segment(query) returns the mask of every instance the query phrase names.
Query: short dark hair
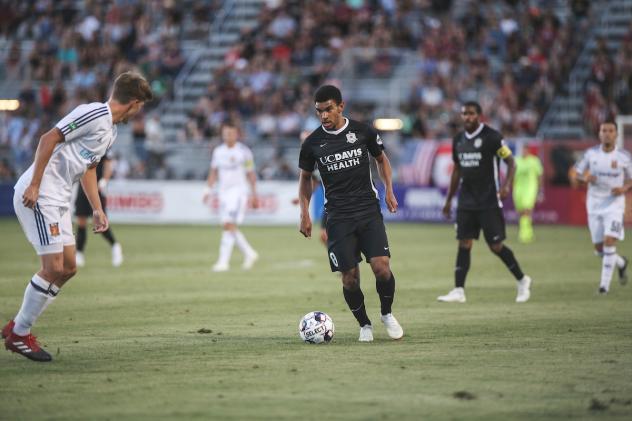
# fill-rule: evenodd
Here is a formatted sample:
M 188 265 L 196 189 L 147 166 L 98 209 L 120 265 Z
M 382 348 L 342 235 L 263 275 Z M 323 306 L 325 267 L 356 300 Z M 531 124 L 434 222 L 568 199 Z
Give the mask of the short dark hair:
M 332 85 L 322 85 L 316 92 L 314 96 L 314 102 L 325 102 L 329 100 L 333 100 L 336 104 L 340 104 L 342 101 L 342 95 L 340 90 L 336 87 Z
M 480 104 L 478 102 L 474 101 L 468 101 L 464 103 L 463 103 L 462 107 L 472 107 L 476 109 L 477 114 L 481 115 L 482 113 L 482 108 Z
M 234 129 L 240 130 L 240 127 L 238 122 L 233 119 L 229 118 L 223 120 L 220 127 L 220 131 L 225 127 L 232 128 L 236 128 Z
M 602 122 L 601 122 L 600 126 L 606 124 L 610 124 L 614 125 L 616 131 L 618 131 L 618 126 L 615 120 L 613 119 L 607 119 Z
M 153 93 L 147 80 L 139 74 L 134 72 L 129 71 L 123 73 L 116 78 L 114 85 L 112 96 L 115 100 L 122 104 L 126 104 L 134 100 L 138 100 L 142 102 L 150 102 L 153 98 Z

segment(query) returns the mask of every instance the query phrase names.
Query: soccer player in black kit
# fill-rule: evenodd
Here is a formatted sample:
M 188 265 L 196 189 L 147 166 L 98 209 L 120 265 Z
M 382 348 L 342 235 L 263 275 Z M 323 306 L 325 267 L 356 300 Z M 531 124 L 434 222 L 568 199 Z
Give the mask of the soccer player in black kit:
M 504 219 L 501 200 L 508 196 L 515 172 L 515 162 L 508 147 L 504 143 L 503 137 L 499 132 L 480 122 L 481 108 L 477 102 L 467 102 L 462 106 L 461 115 L 465 130 L 454 137 L 452 147 L 454 167 L 443 211 L 445 217 L 449 219 L 452 205 L 452 200 L 460 184 L 456 221 L 457 239 L 459 243 L 455 271 L 455 288 L 446 295 L 438 296 L 438 301 L 465 303 L 466 299 L 464 291 L 465 280 L 470 266 L 470 254 L 474 239 L 478 239 L 481 228 L 487 243 L 492 252 L 500 258 L 518 281 L 516 302 L 525 303 L 530 297 L 531 278 L 523 273 L 513 253 L 502 241 L 506 238 Z M 508 171 L 504 182 L 500 185 L 499 167 L 501 158 L 507 163 Z
M 367 315 L 360 283 L 359 262 L 363 253 L 376 278 L 376 287 L 381 303 L 381 319 L 391 339 L 401 339 L 404 331 L 391 312 L 395 289 L 395 280 L 390 268 L 390 251 L 379 203 L 379 195 L 371 177 L 370 156 L 375 159 L 380 176 L 386 188 L 385 201 L 390 212 L 396 212 L 398 204 L 392 190 L 392 170 L 379 135 L 369 126 L 342 116 L 344 105 L 339 88 L 326 84 L 317 90 L 314 98 L 316 111 L 322 125 L 307 137 L 301 148 L 299 160 L 300 175 L 299 184 L 299 202 L 301 211 L 300 232 L 306 237 L 311 237 L 312 223 L 309 214 L 309 204 L 312 193 L 312 172 L 318 167 L 325 191 L 326 226 L 328 237 L 327 245 L 331 270 L 341 272 L 344 298 L 360 326 L 359 342 L 373 342 L 372 324 Z

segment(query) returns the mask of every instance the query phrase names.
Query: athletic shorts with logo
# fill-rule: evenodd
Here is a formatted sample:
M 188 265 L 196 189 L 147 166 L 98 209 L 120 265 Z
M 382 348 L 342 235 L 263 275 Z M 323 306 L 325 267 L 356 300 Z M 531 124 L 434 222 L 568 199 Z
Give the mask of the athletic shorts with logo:
M 13 199 L 14 209 L 25 235 L 36 251 L 38 255 L 42 255 L 58 253 L 62 253 L 64 246 L 70 246 L 75 244 L 75 238 L 72 229 L 72 225 L 71 212 L 69 208 L 52 205 L 42 205 L 38 204 L 32 209 L 25 207 L 22 203 L 23 190 L 15 189 Z
M 457 212 L 456 222 L 457 240 L 478 239 L 480 235 L 480 231 L 483 230 L 484 237 L 487 243 L 491 244 L 503 241 L 506 237 L 504 216 L 501 208 L 489 208 L 491 209 L 476 210 L 458 209 Z
M 328 219 L 326 223 L 328 238 L 328 251 L 330 266 L 332 272 L 349 270 L 357 266 L 362 260 L 362 253 L 368 263 L 372 257 L 386 256 L 390 257 L 390 251 L 382 214 L 378 211 L 355 219 Z
M 593 244 L 602 243 L 606 236 L 615 238 L 619 240 L 624 240 L 624 235 L 623 212 L 606 212 L 604 213 L 588 213 L 588 224 Z
M 247 207 L 248 193 L 240 189 L 221 191 L 219 196 L 220 212 L 220 220 L 222 224 L 229 223 L 240 225 L 244 220 Z

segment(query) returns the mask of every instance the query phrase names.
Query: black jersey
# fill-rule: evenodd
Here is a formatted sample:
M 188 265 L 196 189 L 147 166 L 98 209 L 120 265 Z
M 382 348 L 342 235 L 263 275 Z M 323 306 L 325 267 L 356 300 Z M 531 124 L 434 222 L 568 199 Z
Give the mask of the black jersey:
M 471 134 L 464 132 L 458 134 L 453 138 L 452 151 L 454 164 L 460 169 L 461 182 L 457 208 L 465 210 L 478 210 L 503 207 L 499 197 L 499 167 L 501 158 L 505 158 L 511 154 L 510 150 L 505 146 L 502 135 L 497 131 L 482 123 L 477 130 Z
M 325 192 L 325 206 L 328 219 L 352 218 L 374 212 L 379 211 L 379 196 L 372 179 L 369 154 L 375 158 L 382 153 L 383 147 L 382 141 L 376 131 L 364 124 L 347 118 L 346 123 L 341 129 L 334 131 L 326 130 L 321 126 L 309 135 L 301 147 L 299 159 L 299 168 L 312 173 L 317 167 L 320 173 Z
M 96 172 L 97 180 L 100 180 L 103 176 L 104 165 L 106 161 L 111 160 L 107 152 L 101 159 L 98 164 L 96 168 Z

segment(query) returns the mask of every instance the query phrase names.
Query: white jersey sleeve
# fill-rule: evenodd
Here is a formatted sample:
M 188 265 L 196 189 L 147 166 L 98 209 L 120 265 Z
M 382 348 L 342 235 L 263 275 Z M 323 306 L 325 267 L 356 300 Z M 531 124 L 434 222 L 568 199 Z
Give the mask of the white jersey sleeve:
M 99 130 L 103 120 L 102 117 L 109 115 L 109 110 L 106 104 L 99 103 L 95 104 L 82 104 L 77 107 L 55 125 L 63 134 L 66 142 L 70 142 L 74 140 L 79 139 L 89 134 Z
M 589 156 L 592 150 L 593 149 L 588 149 L 590 150 L 585 151 L 581 159 L 576 163 L 575 168 L 578 174 L 582 174 L 588 169 L 590 160 L 590 156 Z
M 254 171 L 255 167 L 254 158 L 251 149 L 245 145 L 242 144 L 244 160 L 244 168 L 247 172 Z

